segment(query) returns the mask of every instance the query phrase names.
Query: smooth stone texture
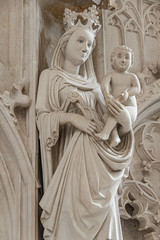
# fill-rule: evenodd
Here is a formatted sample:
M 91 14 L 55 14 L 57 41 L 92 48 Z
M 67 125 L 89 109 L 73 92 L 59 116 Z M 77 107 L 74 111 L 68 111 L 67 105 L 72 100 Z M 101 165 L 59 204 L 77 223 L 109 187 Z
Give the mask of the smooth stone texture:
M 42 183 L 41 171 L 40 155 L 37 142 L 35 106 L 37 91 L 38 73 L 50 66 L 53 54 L 58 42 L 64 31 L 62 23 L 62 16 L 65 7 L 84 10 L 89 5 L 89 0 L 63 1 L 49 0 L 39 1 L 31 0 L 27 1 L 11 0 L 2 0 L 0 12 L 0 31 L 1 35 L 0 44 L 0 154 L 0 189 L 1 197 L 0 210 L 1 214 L 0 221 L 0 239 L 15 240 L 43 240 L 43 228 L 37 224 L 41 209 L 38 216 L 38 203 L 43 194 L 42 187 L 39 191 L 39 200 L 37 196 L 39 186 L 35 180 L 35 175 L 39 177 L 40 182 Z M 159 42 L 159 26 L 160 8 L 158 0 L 117 0 L 116 10 L 100 12 L 100 18 L 102 15 L 102 26 L 96 38 L 96 46 L 92 52 L 93 64 L 97 80 L 101 82 L 104 75 L 112 71 L 110 57 L 114 48 L 122 44 L 130 47 L 134 51 L 135 61 L 133 67 L 129 70 L 138 76 L 141 84 L 141 94 L 137 96 L 138 110 L 138 116 L 133 126 L 135 138 L 135 150 L 130 166 L 130 173 L 128 178 L 122 181 L 122 185 L 119 189 L 120 198 L 119 203 L 120 214 L 122 219 L 123 240 L 159 240 L 160 230 L 159 204 L 160 200 L 159 187 L 159 141 L 160 117 L 159 110 L 160 92 L 159 57 L 160 53 Z M 13 88 L 13 83 L 24 83 L 24 87 L 21 93 L 31 98 L 31 105 L 25 108 L 19 105 L 13 111 L 9 111 L 13 99 L 9 97 Z M 73 105 L 78 92 L 74 92 L 68 96 Z M 75 108 L 80 108 L 79 113 L 83 112 L 86 117 L 88 116 L 79 103 Z M 131 204 L 131 211 L 126 211 L 126 204 Z M 57 166 L 57 162 L 54 162 L 53 171 Z M 102 117 L 102 112 L 98 113 Z

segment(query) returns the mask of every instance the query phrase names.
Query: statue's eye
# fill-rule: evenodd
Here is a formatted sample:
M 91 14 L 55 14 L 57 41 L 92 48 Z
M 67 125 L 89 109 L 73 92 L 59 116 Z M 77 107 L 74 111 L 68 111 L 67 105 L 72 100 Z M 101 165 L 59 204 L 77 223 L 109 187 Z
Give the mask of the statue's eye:
M 79 43 L 83 43 L 83 39 L 79 39 L 78 41 Z
M 116 57 L 121 58 L 122 56 L 122 54 L 120 53 L 116 55 L 118 56 Z

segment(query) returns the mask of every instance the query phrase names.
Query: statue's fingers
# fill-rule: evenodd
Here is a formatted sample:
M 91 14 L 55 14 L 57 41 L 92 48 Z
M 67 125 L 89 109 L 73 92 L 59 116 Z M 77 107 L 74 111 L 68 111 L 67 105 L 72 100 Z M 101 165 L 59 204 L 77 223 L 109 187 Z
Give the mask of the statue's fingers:
M 88 127 L 85 131 L 87 134 L 92 135 L 92 133 Z
M 118 109 L 122 107 L 120 103 L 120 102 L 115 99 L 113 99 L 111 103 L 111 105 Z
M 108 110 L 114 115 L 116 115 L 120 112 L 116 110 L 118 109 L 116 109 L 112 106 L 108 106 Z
M 96 124 L 93 118 L 92 120 L 91 118 L 91 122 L 94 124 Z
M 95 133 L 95 129 L 91 128 L 93 127 L 88 127 L 87 129 L 90 133 L 94 134 L 92 133 Z
M 119 101 L 123 101 L 124 97 L 120 97 L 119 100 Z
M 95 126 L 96 126 L 96 124 L 92 119 L 90 122 L 90 125 Z
M 90 127 L 95 130 L 97 129 L 95 128 L 97 128 L 95 124 L 90 123 L 89 126 Z
M 122 103 L 117 102 L 119 101 L 114 100 L 108 105 L 111 106 L 117 110 L 119 113 L 122 109 L 123 111 L 123 108 L 121 104 Z

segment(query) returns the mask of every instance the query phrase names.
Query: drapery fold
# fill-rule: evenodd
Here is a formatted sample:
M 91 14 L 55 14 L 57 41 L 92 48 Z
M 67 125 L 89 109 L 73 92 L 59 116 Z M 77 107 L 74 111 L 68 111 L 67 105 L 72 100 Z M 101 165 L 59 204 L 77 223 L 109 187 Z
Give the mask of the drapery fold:
M 103 123 L 97 112 L 96 105 L 97 99 L 94 93 L 96 87 L 97 90 L 99 85 L 85 84 L 77 82 L 72 79 L 73 83 L 67 80 L 67 75 L 56 70 L 51 69 L 46 71 L 41 76 L 39 86 L 37 104 L 37 113 L 38 118 L 37 122 L 41 145 L 42 163 L 44 187 L 45 191 L 39 206 L 43 209 L 41 220 L 44 227 L 44 240 L 104 240 L 108 239 L 117 240 L 122 240 L 118 204 L 117 190 L 122 178 L 127 173 L 132 154 L 134 143 L 133 135 L 131 131 L 123 137 L 120 145 L 116 148 L 110 148 L 107 143 L 98 140 L 94 137 L 75 129 L 71 131 L 72 127 L 69 123 L 62 127 L 59 124 L 59 117 L 61 113 L 72 112 L 76 106 L 70 102 L 68 95 L 73 91 L 77 91 L 83 100 L 83 108 L 86 112 L 87 116 L 93 119 L 99 128 L 103 128 Z M 63 154 L 59 155 L 58 166 L 53 176 L 53 163 L 55 155 L 52 150 L 58 145 L 61 150 L 61 141 L 63 141 Z

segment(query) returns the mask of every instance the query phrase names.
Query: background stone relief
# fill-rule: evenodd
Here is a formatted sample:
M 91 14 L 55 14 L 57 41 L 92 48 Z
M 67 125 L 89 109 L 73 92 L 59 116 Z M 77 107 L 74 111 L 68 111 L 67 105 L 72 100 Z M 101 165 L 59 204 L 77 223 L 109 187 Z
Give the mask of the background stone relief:
M 159 194 L 159 185 L 156 184 L 159 178 L 159 161 L 158 157 L 159 127 L 159 83 L 159 73 L 160 51 L 159 45 L 160 39 L 160 27 L 159 23 L 160 15 L 160 6 L 158 2 L 144 1 L 121 1 L 117 1 L 117 10 L 110 12 L 105 11 L 104 20 L 104 38 L 105 48 L 104 55 L 106 60 L 104 68 L 106 72 L 111 70 L 109 58 L 113 48 L 117 45 L 124 44 L 132 48 L 135 54 L 135 63 L 132 69 L 137 75 L 141 82 L 142 90 L 140 95 L 137 99 L 138 103 L 139 114 L 134 127 L 135 137 L 135 151 L 131 165 L 129 178 L 122 183 L 122 197 L 120 201 L 121 211 L 122 209 L 121 216 L 126 219 L 129 218 L 136 219 L 140 222 L 139 229 L 140 231 L 145 230 L 147 231 L 142 235 L 144 239 L 159 239 L 160 235 L 159 214 L 159 205 L 160 201 Z M 129 203 L 133 208 L 130 214 L 126 213 L 125 205 Z M 115 41 L 111 41 L 114 37 Z M 141 239 L 140 234 L 138 239 Z
M 13 122 L 13 118 L 9 115 L 0 99 L 0 118 L 1 122 L 0 127 L 1 142 L 0 169 L 5 174 L 0 174 L 0 191 L 1 201 L 0 208 L 1 212 L 0 223 L 0 239 L 5 240 L 16 239 L 38 239 L 37 228 L 38 228 L 37 215 L 37 190 L 38 184 L 35 179 L 35 175 L 38 176 L 37 139 L 35 121 L 35 104 L 38 73 L 49 66 L 56 45 L 63 31 L 61 14 L 65 6 L 73 8 L 85 8 L 92 1 L 57 1 L 52 0 L 40 1 L 34 1 L 2 0 L 0 11 L 0 31 L 1 35 L 0 44 L 0 94 L 11 90 L 11 86 L 15 83 L 24 81 L 25 85 L 23 93 L 29 95 L 32 100 L 31 106 L 24 110 L 19 109 L 15 110 L 18 126 Z M 136 148 L 132 164 L 129 178 L 123 182 L 122 187 L 120 203 L 122 217 L 126 219 L 122 221 L 124 240 L 142 239 L 149 240 L 159 239 L 160 231 L 160 214 L 159 205 L 160 201 L 159 186 L 159 176 L 160 169 L 159 152 L 160 120 L 159 106 L 160 94 L 160 8 L 159 1 L 127 0 L 117 0 L 117 6 L 115 10 L 111 11 L 105 10 L 101 16 L 103 26 L 97 38 L 97 45 L 93 54 L 96 73 L 100 82 L 105 72 L 111 71 L 110 60 L 110 56 L 114 47 L 121 44 L 125 44 L 132 48 L 135 54 L 135 63 L 131 71 L 137 74 L 141 82 L 142 90 L 141 94 L 138 98 L 139 115 L 134 127 L 136 143 Z M 21 159 L 14 153 L 19 150 L 24 154 Z M 12 142 L 9 130 L 14 130 Z M 22 209 L 19 209 L 19 203 L 22 203 Z M 14 150 L 13 145 L 20 146 Z M 19 221 L 22 215 L 23 224 Z M 59 12 L 54 10 L 55 4 Z M 130 204 L 126 210 L 125 204 Z M 33 224 L 30 230 L 30 220 Z M 16 135 L 17 143 L 13 140 Z M 28 176 L 25 183 L 26 172 Z
M 38 203 L 37 205 L 37 194 L 39 185 L 37 179 L 37 144 L 36 135 L 35 112 L 36 87 L 38 72 L 38 54 L 39 20 L 39 6 L 36 1 L 21 1 L 13 0 L 9 1 L 2 0 L 0 11 L 0 31 L 1 35 L 0 44 L 0 137 L 0 194 L 1 198 L 0 235 L 0 239 L 4 240 L 37 239 L 38 235 L 37 216 Z M 32 99 L 26 106 L 24 110 L 22 105 L 24 98 Z
M 158 189 L 154 190 L 149 187 L 147 181 L 150 181 L 150 174 L 143 168 L 147 167 L 152 168 L 151 159 L 148 155 L 148 160 L 146 163 L 144 155 L 140 159 L 136 152 L 139 147 L 140 141 L 140 131 L 136 131 L 140 126 L 145 129 L 146 123 L 146 118 L 150 109 L 151 115 L 158 114 L 159 92 L 159 65 L 158 65 L 160 53 L 159 42 L 159 38 L 160 28 L 159 23 L 160 11 L 160 7 L 157 2 L 149 1 L 123 1 L 119 0 L 117 3 L 117 8 L 112 11 L 104 11 L 101 17 L 103 24 L 103 29 L 101 29 L 97 38 L 97 45 L 93 54 L 96 73 L 99 81 L 101 81 L 104 73 L 111 71 L 110 60 L 110 56 L 113 49 L 118 45 L 122 44 L 127 45 L 133 49 L 135 56 L 135 63 L 131 70 L 137 74 L 141 82 L 142 90 L 141 94 L 138 98 L 139 116 L 135 125 L 135 134 L 137 143 L 134 158 L 132 162 L 131 171 L 135 170 L 135 176 L 131 175 L 128 180 L 135 186 L 137 180 L 139 185 L 135 191 L 136 199 L 131 198 L 127 195 L 125 200 L 125 190 L 122 200 L 126 205 L 127 201 L 135 210 L 132 209 L 132 217 L 125 211 L 125 204 L 122 208 L 125 213 L 124 219 L 125 218 L 139 219 L 140 224 L 133 220 L 127 221 L 122 219 L 122 224 L 124 232 L 124 239 L 143 239 L 145 234 L 145 239 L 159 239 L 158 235 L 159 233 L 158 212 L 153 205 L 159 203 L 159 199 L 156 193 Z M 49 26 L 45 21 L 45 37 L 47 40 L 48 48 L 54 50 L 53 41 L 56 45 L 57 41 L 56 36 L 50 35 Z M 152 207 L 146 208 L 147 198 L 146 203 L 141 205 L 144 200 L 143 195 L 141 198 L 141 191 L 154 196 L 150 203 Z M 154 146 L 157 141 L 157 135 L 158 124 L 156 124 L 156 131 L 152 131 L 151 135 L 154 140 L 151 140 L 150 145 Z M 44 10 L 45 17 L 53 20 L 54 16 L 54 11 L 50 15 Z M 52 54 L 49 57 L 48 51 L 44 54 L 49 64 Z M 63 32 L 61 20 L 59 22 L 61 31 L 57 33 L 60 36 Z M 124 183 L 129 194 L 130 184 L 124 182 Z M 140 200 L 137 206 L 132 202 Z M 49 9 L 48 5 L 52 2 L 47 1 L 47 9 Z M 141 174 L 137 173 L 137 168 L 140 169 Z M 57 20 L 54 20 L 56 26 L 58 27 Z M 73 4 L 71 2 L 69 7 L 73 8 Z M 159 173 L 156 166 L 157 177 Z M 154 173 L 153 178 L 157 180 Z M 143 125 L 138 125 L 143 121 Z M 52 47 L 48 46 L 52 43 Z M 157 160 L 153 159 L 157 163 L 158 157 Z M 141 231 L 138 232 L 138 227 Z M 142 147 L 140 151 L 143 152 Z M 150 214 L 150 208 L 152 209 Z M 147 217 L 152 215 L 152 217 Z

